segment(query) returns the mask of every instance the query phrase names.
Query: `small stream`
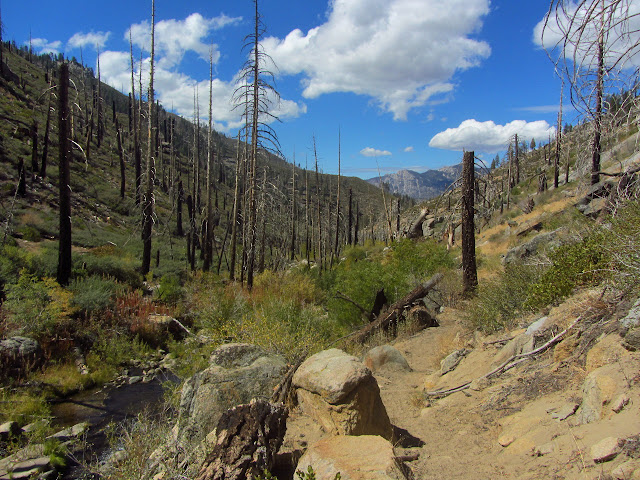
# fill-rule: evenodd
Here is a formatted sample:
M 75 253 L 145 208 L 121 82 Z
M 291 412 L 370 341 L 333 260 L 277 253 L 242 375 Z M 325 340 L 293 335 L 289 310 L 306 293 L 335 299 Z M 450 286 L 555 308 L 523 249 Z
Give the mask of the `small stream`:
M 90 478 L 83 475 L 82 465 L 105 460 L 112 453 L 105 432 L 106 427 L 112 423 L 121 423 L 136 416 L 143 411 L 147 415 L 153 415 L 159 413 L 163 403 L 164 388 L 162 383 L 169 382 L 177 383 L 180 379 L 169 371 L 164 371 L 147 383 L 140 382 L 118 386 L 106 386 L 100 390 L 81 392 L 57 403 L 52 406 L 52 412 L 54 416 L 54 426 L 58 429 L 66 428 L 85 421 L 91 425 L 86 438 L 88 446 L 83 452 L 75 452 L 77 463 L 72 464 L 63 478 L 67 480 L 85 478 Z M 130 375 L 140 375 L 141 371 L 131 368 Z

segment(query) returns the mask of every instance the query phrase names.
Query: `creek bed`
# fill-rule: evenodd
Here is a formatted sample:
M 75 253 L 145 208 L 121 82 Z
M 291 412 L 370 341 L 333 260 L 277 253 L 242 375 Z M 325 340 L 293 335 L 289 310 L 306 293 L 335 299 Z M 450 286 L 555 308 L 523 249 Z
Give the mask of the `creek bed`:
M 86 475 L 86 465 L 105 460 L 111 453 L 105 430 L 109 424 L 114 423 L 120 424 L 144 412 L 145 416 L 159 414 L 163 404 L 164 390 L 163 383 L 168 382 L 176 383 L 180 379 L 170 372 L 166 371 L 157 375 L 148 383 L 140 382 L 118 386 L 106 386 L 99 390 L 82 392 L 56 403 L 51 407 L 54 418 L 54 426 L 60 429 L 66 428 L 85 421 L 90 425 L 83 450 L 74 452 L 75 460 L 65 474 L 64 479 L 76 479 L 93 478 Z M 132 368 L 130 375 L 140 375 L 141 371 Z

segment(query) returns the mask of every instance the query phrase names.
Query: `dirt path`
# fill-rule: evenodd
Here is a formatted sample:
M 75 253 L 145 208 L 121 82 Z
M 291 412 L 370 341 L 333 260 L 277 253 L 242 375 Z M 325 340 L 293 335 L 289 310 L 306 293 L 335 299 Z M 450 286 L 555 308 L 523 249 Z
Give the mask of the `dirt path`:
M 393 424 L 425 443 L 420 447 L 406 448 L 396 445 L 396 451 L 404 454 L 419 453 L 418 459 L 408 463 L 417 479 L 486 479 L 507 478 L 530 479 L 599 478 L 627 461 L 637 461 L 631 455 L 620 455 L 612 462 L 597 464 L 590 457 L 591 447 L 606 436 L 629 438 L 640 433 L 640 387 L 630 378 L 640 370 L 640 356 L 625 351 L 619 346 L 618 335 L 601 336 L 592 350 L 602 343 L 601 352 L 615 351 L 615 358 L 595 360 L 583 368 L 569 362 L 557 361 L 559 357 L 552 350 L 508 372 L 476 389 L 456 393 L 445 398 L 425 402 L 422 391 L 455 386 L 481 376 L 489 371 L 504 344 L 486 345 L 492 338 L 471 337 L 460 324 L 458 311 L 450 309 L 438 318 L 442 326 L 426 330 L 406 339 L 398 340 L 393 344 L 406 358 L 413 372 L 376 372 L 383 401 Z M 602 419 L 591 424 L 582 424 L 577 420 L 579 412 L 563 421 L 551 417 L 568 404 L 579 405 L 583 395 L 582 386 L 586 375 L 594 371 L 611 390 L 603 400 Z M 470 352 L 453 372 L 440 376 L 440 360 L 449 353 L 465 347 Z M 618 414 L 611 412 L 611 406 L 619 395 L 627 395 L 632 403 Z M 524 330 L 500 334 L 500 339 L 516 335 Z

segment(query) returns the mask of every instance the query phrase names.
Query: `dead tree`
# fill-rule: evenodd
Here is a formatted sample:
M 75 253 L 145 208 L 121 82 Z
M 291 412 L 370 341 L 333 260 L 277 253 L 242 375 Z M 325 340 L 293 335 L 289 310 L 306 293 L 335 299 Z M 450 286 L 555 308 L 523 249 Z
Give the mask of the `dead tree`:
M 150 73 L 148 100 L 148 143 L 146 173 L 146 188 L 143 207 L 143 249 L 141 273 L 145 275 L 149 272 L 151 261 L 152 233 L 153 225 L 154 203 L 155 162 L 153 157 L 154 145 L 153 118 L 154 96 L 154 64 L 155 42 L 155 0 L 152 1 L 151 40 Z
M 474 167 L 474 161 L 475 157 L 474 152 L 465 152 L 463 157 L 462 210 L 462 258 L 463 280 L 463 291 L 466 295 L 470 295 L 474 293 L 478 285 L 477 272 L 475 249 L 475 226 L 474 217 L 475 213 L 474 204 L 474 178 L 475 174 Z
M 216 426 L 216 440 L 212 450 L 203 463 L 195 480 L 243 480 L 254 478 L 273 467 L 276 453 L 282 444 L 286 430 L 287 409 L 281 404 L 275 405 L 263 400 L 254 399 L 248 404 L 236 406 L 222 414 Z
M 604 103 L 605 93 L 635 91 L 638 86 L 638 79 L 633 60 L 639 49 L 637 19 L 638 15 L 632 1 L 626 0 L 581 0 L 577 2 L 566 0 L 551 0 L 549 10 L 544 20 L 540 41 L 557 67 L 556 71 L 569 82 L 571 103 L 581 115 L 590 121 L 593 132 L 590 148 L 591 166 L 591 184 L 599 183 L 599 176 L 605 116 L 614 117 L 616 112 L 605 112 Z M 625 113 L 635 100 L 635 94 L 622 99 L 624 104 L 617 111 Z
M 60 76 L 58 94 L 59 166 L 59 203 L 60 207 L 59 220 L 59 246 L 57 272 L 57 282 L 61 285 L 67 285 L 70 278 L 72 265 L 71 246 L 71 205 L 70 172 L 69 164 L 70 158 L 68 93 L 69 87 L 69 71 L 67 63 L 61 63 L 60 68 Z
M 387 330 L 393 325 L 397 323 L 402 316 L 404 311 L 426 296 L 440 281 L 443 277 L 442 273 L 438 273 L 425 283 L 417 286 L 408 294 L 380 313 L 376 319 L 355 333 L 354 338 L 355 342 L 362 344 L 378 330 L 382 329 Z
M 406 235 L 409 239 L 421 238 L 423 235 L 423 224 L 429 214 L 429 208 L 423 208 L 419 216 L 410 228 Z

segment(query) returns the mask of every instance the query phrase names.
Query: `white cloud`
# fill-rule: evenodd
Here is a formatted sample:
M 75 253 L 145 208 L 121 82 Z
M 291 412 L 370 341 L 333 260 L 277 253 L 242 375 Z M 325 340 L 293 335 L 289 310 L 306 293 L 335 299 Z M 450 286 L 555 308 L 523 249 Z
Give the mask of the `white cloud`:
M 382 150 L 375 149 L 371 147 L 367 147 L 358 152 L 362 155 L 366 157 L 374 157 L 387 156 L 391 156 L 392 154 L 390 151 Z
M 548 18 L 543 18 L 533 29 L 533 43 L 550 51 L 565 48 L 566 58 L 592 68 L 596 68 L 597 39 L 599 33 L 600 5 L 593 6 L 593 2 L 581 2 L 579 7 L 575 1 L 568 1 L 563 13 L 560 9 L 557 15 L 553 12 Z M 638 47 L 640 40 L 640 0 L 629 0 L 625 2 L 607 2 L 605 26 L 606 33 L 605 44 L 605 61 L 610 67 L 623 58 L 616 68 L 634 68 L 640 66 L 640 51 Z M 565 36 L 570 40 L 565 47 L 563 40 Z M 576 48 L 576 43 L 581 44 Z
M 200 113 L 201 120 L 208 122 L 209 79 L 199 81 L 185 74 L 165 68 L 159 65 L 154 68 L 154 89 L 157 97 L 165 108 L 173 111 L 186 118 L 193 119 L 194 95 L 197 87 Z M 212 89 L 213 102 L 212 106 L 215 129 L 225 131 L 236 128 L 242 125 L 240 109 L 234 109 L 232 97 L 236 87 L 235 78 L 228 82 L 214 78 Z M 127 93 L 131 92 L 131 85 L 130 56 L 128 52 L 107 51 L 100 53 L 100 70 L 103 81 Z M 283 120 L 295 118 L 307 112 L 307 106 L 303 103 L 299 104 L 293 101 L 284 99 L 277 103 L 274 98 L 272 114 Z M 148 83 L 149 58 L 144 58 L 142 67 L 143 87 L 145 96 Z M 139 62 L 134 59 L 135 65 L 135 82 L 136 96 L 140 95 L 138 89 Z
M 241 17 L 229 17 L 224 14 L 213 18 L 206 18 L 198 13 L 193 13 L 183 20 L 170 19 L 157 22 L 155 26 L 155 52 L 158 57 L 158 65 L 164 68 L 171 68 L 179 64 L 187 51 L 194 51 L 203 59 L 208 62 L 210 51 L 212 51 L 213 60 L 216 64 L 220 56 L 218 45 L 203 41 L 212 31 L 220 29 L 228 25 L 236 24 L 241 21 Z M 132 25 L 125 35 L 125 40 L 129 42 L 129 31 L 133 42 L 138 48 L 148 52 L 150 47 L 150 24 L 147 20 L 141 23 Z
M 111 34 L 111 32 L 92 32 L 86 33 L 78 32 L 71 37 L 67 43 L 67 46 L 72 49 L 75 48 L 81 48 L 87 46 L 101 49 L 105 46 L 107 41 Z
M 528 122 L 521 120 L 515 120 L 505 125 L 498 125 L 491 121 L 479 122 L 474 119 L 464 120 L 457 128 L 450 128 L 435 135 L 429 143 L 429 147 L 458 151 L 465 149 L 489 153 L 495 153 L 506 149 L 511 137 L 516 134 L 523 140 L 529 141 L 533 138 L 546 138 L 554 135 L 555 129 L 545 121 Z
M 31 45 L 33 49 L 38 49 L 40 54 L 44 54 L 49 53 L 56 54 L 60 53 L 62 45 L 62 41 L 54 41 L 50 42 L 46 39 L 42 38 L 32 38 L 31 41 Z
M 373 97 L 382 109 L 393 113 L 394 119 L 404 120 L 411 109 L 420 107 L 455 89 L 452 78 L 456 72 L 476 66 L 491 54 L 488 43 L 471 38 L 481 27 L 483 17 L 489 13 L 489 0 L 342 0 L 332 0 L 327 22 L 305 33 L 298 29 L 294 30 L 283 39 L 268 37 L 263 42 L 264 50 L 273 58 L 282 74 L 303 74 L 303 95 L 307 98 L 315 98 L 325 93 L 338 92 L 352 92 Z
M 408 152 L 412 152 L 414 151 L 414 147 L 413 146 L 409 146 L 405 148 L 404 151 L 405 152 L 410 153 Z

